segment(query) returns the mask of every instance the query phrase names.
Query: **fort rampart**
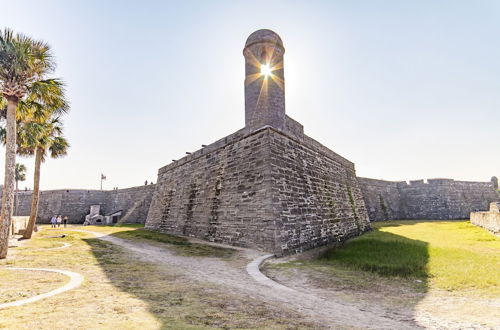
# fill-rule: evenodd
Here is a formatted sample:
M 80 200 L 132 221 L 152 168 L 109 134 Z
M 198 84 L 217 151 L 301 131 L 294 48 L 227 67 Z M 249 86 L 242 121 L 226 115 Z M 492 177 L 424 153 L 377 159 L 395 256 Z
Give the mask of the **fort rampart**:
M 263 249 L 280 255 L 291 253 L 334 242 L 339 242 L 369 229 L 368 219 L 353 164 L 310 138 L 298 139 L 271 127 L 266 127 L 253 132 L 241 130 L 159 170 L 157 186 L 146 224 L 147 228 L 175 234 L 191 236 L 216 242 Z
M 434 219 L 438 220 L 455 219 L 468 219 L 471 212 L 488 210 L 489 203 L 500 201 L 500 197 L 495 188 L 493 182 L 480 182 L 458 181 L 451 179 L 428 179 L 426 184 L 423 179 L 407 182 L 403 181 L 397 182 L 362 178 L 358 178 L 370 220 L 374 221 L 400 219 Z
M 40 192 L 40 199 L 38 211 L 37 223 L 49 223 L 52 216 L 58 214 L 68 217 L 69 223 L 83 223 L 85 216 L 89 213 L 91 205 L 100 205 L 103 214 L 119 210 L 123 210 L 121 222 L 134 223 L 144 223 L 148 212 L 152 194 L 155 185 L 147 185 L 123 189 L 106 191 L 98 190 L 49 190 Z M 32 195 L 32 191 L 18 191 L 16 195 L 14 208 L 16 216 L 27 216 L 30 214 Z

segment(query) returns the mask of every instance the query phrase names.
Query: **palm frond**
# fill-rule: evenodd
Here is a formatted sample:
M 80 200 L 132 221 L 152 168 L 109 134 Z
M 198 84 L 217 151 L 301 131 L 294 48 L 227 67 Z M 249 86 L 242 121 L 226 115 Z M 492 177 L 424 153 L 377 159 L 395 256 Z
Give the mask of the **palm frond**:
M 34 82 L 41 80 L 55 69 L 55 62 L 51 52 L 50 46 L 45 42 L 35 40 L 23 34 L 16 34 L 10 29 L 7 28 L 2 31 L 0 29 L 0 91 L 2 95 L 10 97 L 23 98 L 28 90 Z
M 53 139 L 52 143 L 49 148 L 50 152 L 52 158 L 59 158 L 64 156 L 67 155 L 67 152 L 70 146 L 69 142 L 63 137 L 62 136 L 58 136 Z
M 18 181 L 25 181 L 26 179 L 26 167 L 24 164 L 16 163 L 15 166 L 15 180 Z

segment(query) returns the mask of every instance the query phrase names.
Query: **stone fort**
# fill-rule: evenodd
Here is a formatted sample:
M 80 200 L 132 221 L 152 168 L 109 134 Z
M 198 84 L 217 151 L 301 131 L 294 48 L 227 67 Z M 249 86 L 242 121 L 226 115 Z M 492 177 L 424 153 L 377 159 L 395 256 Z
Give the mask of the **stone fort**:
M 157 184 L 110 191 L 84 190 L 57 190 L 41 192 L 38 223 L 46 223 L 54 213 L 68 215 L 72 223 L 82 223 L 91 205 L 100 205 L 103 213 L 123 210 L 122 222 L 144 223 L 147 229 L 199 238 L 215 242 L 260 249 L 280 255 L 293 253 L 323 245 L 337 243 L 370 230 L 370 221 L 398 219 L 467 219 L 471 211 L 486 211 L 490 202 L 500 202 L 496 177 L 489 182 L 469 182 L 440 179 L 394 182 L 357 177 L 354 164 L 306 135 L 302 125 L 285 114 L 284 46 L 280 37 L 271 30 L 258 30 L 248 37 L 243 52 L 245 60 L 245 126 L 236 132 L 159 169 Z M 17 215 L 29 215 L 31 192 L 18 192 Z

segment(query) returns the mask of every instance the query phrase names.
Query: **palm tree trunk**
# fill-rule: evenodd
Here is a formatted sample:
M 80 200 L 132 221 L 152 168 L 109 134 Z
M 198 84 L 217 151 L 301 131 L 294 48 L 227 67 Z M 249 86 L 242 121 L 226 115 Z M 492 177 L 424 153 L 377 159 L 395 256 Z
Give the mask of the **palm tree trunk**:
M 36 221 L 38 208 L 39 198 L 40 169 L 42 160 L 43 150 L 39 147 L 37 147 L 35 157 L 34 185 L 34 187 L 32 195 L 32 199 L 30 215 L 29 221 L 26 229 L 23 235 L 23 238 L 30 239 L 32 235 Z
M 18 186 L 18 180 L 15 180 L 15 187 L 14 204 L 14 216 L 19 215 L 17 214 L 18 202 L 18 191 L 19 193 Z
M 16 111 L 18 100 L 16 97 L 8 97 L 6 125 L 6 146 L 5 169 L 5 175 L 0 217 L 0 259 L 6 258 L 8 250 L 9 234 L 13 210 L 13 205 L 15 173 L 16 149 Z

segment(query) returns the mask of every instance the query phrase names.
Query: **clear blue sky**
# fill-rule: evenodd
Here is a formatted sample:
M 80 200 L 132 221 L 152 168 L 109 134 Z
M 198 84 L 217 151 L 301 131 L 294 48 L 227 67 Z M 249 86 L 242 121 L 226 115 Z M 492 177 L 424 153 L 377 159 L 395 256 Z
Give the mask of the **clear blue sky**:
M 500 176 L 500 1 L 372 1 L 102 1 L 0 0 L 0 25 L 50 42 L 58 61 L 56 76 L 66 80 L 72 108 L 65 120 L 67 137 L 72 146 L 65 159 L 49 160 L 42 167 L 42 188 L 98 188 L 100 172 L 108 176 L 104 188 L 138 186 L 146 180 L 155 181 L 158 168 L 186 154 L 235 131 L 244 126 L 244 61 L 242 50 L 247 36 L 256 29 L 269 28 L 281 35 L 286 49 L 285 66 L 287 114 L 303 124 L 307 134 L 355 163 L 359 176 L 397 180 L 440 177 L 486 181 L 493 175 Z M 28 180 L 20 186 L 32 186 L 33 159 L 20 159 L 29 168 Z M 2 149 L 0 163 L 5 162 Z

